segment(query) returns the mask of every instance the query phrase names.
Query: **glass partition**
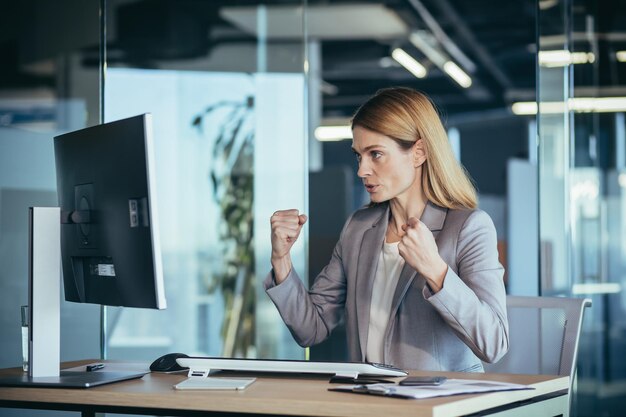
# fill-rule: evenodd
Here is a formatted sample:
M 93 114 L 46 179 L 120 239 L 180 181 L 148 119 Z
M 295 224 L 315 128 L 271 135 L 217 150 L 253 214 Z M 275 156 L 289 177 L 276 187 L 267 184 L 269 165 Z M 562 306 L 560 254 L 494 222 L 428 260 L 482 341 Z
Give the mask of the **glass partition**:
M 538 55 L 538 91 L 539 171 L 539 210 L 541 285 L 540 291 L 542 295 L 553 295 L 559 292 L 567 292 L 571 284 L 570 277 L 570 221 L 569 190 L 570 168 L 570 113 L 567 107 L 570 91 L 570 65 L 556 65 L 544 57 L 562 51 L 568 51 L 570 46 L 568 34 L 570 21 L 571 5 L 566 1 L 557 3 L 553 6 L 539 12 Z
M 61 0 L 53 2 L 43 1 L 1 2 L 0 9 L 0 264 L 2 268 L 0 276 L 0 368 L 14 367 L 21 363 L 20 329 L 16 325 L 19 307 L 28 304 L 28 207 L 33 206 L 57 206 L 53 137 L 71 130 L 79 129 L 99 123 L 100 110 L 99 83 L 99 46 L 100 0 L 75 1 Z M 99 306 L 61 302 L 61 361 L 98 357 L 100 349 L 100 310 Z M 32 410 L 20 412 L 4 409 L 2 415 L 31 415 Z
M 143 1 L 133 2 L 110 0 L 106 1 L 106 73 L 104 93 L 104 114 L 107 121 L 147 112 L 153 113 L 156 150 L 158 194 L 168 310 L 154 311 L 109 308 L 106 320 L 108 358 L 147 360 L 168 352 L 184 352 L 191 355 L 262 358 L 304 358 L 304 350 L 296 345 L 260 284 L 270 270 L 270 239 L 269 218 L 277 209 L 292 208 L 307 210 L 307 147 L 304 56 L 304 9 L 302 0 L 282 2 L 280 7 L 262 2 L 251 2 Z M 294 268 L 306 277 L 305 246 L 306 236 L 301 236 L 293 252 Z
M 621 353 L 626 342 L 626 333 L 624 285 L 626 264 L 625 224 L 626 220 L 624 163 L 626 156 L 624 113 L 626 109 L 626 57 L 619 53 L 626 49 L 623 37 L 626 10 L 612 2 L 588 2 L 576 0 L 565 0 L 549 5 L 539 1 L 539 81 L 540 195 L 542 266 L 541 290 L 543 295 L 561 295 L 591 298 L 594 306 L 586 311 L 579 351 L 578 372 L 573 415 L 589 416 L 593 415 L 622 416 L 625 402 L 622 388 L 626 379 L 626 364 Z

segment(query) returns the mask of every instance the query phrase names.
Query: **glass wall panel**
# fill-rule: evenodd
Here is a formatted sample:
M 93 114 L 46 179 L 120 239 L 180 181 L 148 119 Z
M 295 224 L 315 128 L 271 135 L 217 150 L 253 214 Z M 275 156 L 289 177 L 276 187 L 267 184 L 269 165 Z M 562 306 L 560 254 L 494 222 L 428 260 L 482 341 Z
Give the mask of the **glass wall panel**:
M 540 52 L 561 56 L 559 62 L 539 66 L 540 88 L 540 162 L 542 269 L 542 293 L 591 298 L 594 306 L 586 312 L 580 344 L 578 367 L 578 381 L 573 415 L 588 416 L 621 416 L 626 403 L 623 388 L 626 378 L 626 365 L 622 353 L 626 343 L 624 313 L 625 248 L 624 163 L 626 154 L 624 132 L 624 113 L 626 109 L 626 67 L 620 51 L 626 49 L 624 37 L 626 10 L 620 2 L 595 2 L 568 0 L 540 10 Z
M 625 392 L 622 388 L 626 379 L 626 364 L 622 352 L 626 344 L 624 290 L 626 279 L 625 235 L 622 230 L 626 220 L 626 207 L 624 203 L 624 168 L 624 113 L 626 109 L 626 65 L 618 52 L 626 49 L 625 32 L 626 10 L 621 2 L 587 2 L 572 0 L 572 54 L 580 64 L 573 64 L 572 105 L 576 108 L 573 119 L 574 131 L 572 149 L 571 218 L 573 227 L 572 242 L 572 261 L 573 292 L 593 299 L 594 306 L 584 328 L 579 369 L 579 415 L 622 415 L 626 400 Z
M 61 0 L 52 2 L 44 0 L 27 0 L 23 1 L 0 1 L 0 335 L 0 368 L 21 366 L 22 350 L 18 309 L 28 303 L 28 206 L 57 206 L 53 136 L 99 123 L 100 109 L 99 84 L 99 0 Z M 71 303 L 61 301 L 61 361 L 100 357 L 100 306 Z M 53 412 L 2 409 L 2 416 L 30 416 L 68 414 Z
M 29 206 L 57 206 L 53 137 L 61 133 L 99 123 L 99 70 L 98 61 L 99 39 L 99 1 L 61 1 L 52 3 L 45 1 L 26 1 L 22 2 L 2 2 L 0 17 L 0 139 L 0 280 L 0 305 L 3 336 L 0 341 L 0 366 L 17 366 L 20 360 L 19 329 L 15 325 L 19 304 L 27 304 L 27 215 Z M 69 359 L 99 355 L 99 307 L 62 302 L 62 358 Z
M 109 358 L 149 360 L 167 352 L 184 352 L 190 355 L 304 359 L 304 350 L 297 346 L 260 285 L 270 269 L 270 241 L 269 218 L 277 209 L 292 208 L 306 210 L 307 148 L 304 57 L 303 1 L 282 1 L 280 6 L 258 2 L 148 0 L 134 2 L 107 0 L 107 65 L 103 112 L 107 121 L 147 112 L 153 113 L 156 150 L 158 197 L 168 308 L 164 311 L 108 309 L 108 354 Z M 301 236 L 293 252 L 294 268 L 306 277 L 305 246 L 306 236 Z
M 544 55 L 569 50 L 569 38 L 567 34 L 569 29 L 571 5 L 566 2 L 556 2 L 555 6 L 540 10 L 538 41 L 539 50 L 538 63 L 538 95 L 539 167 L 539 209 L 541 280 L 541 295 L 551 295 L 568 290 L 571 284 L 569 254 L 570 234 L 569 199 L 570 149 L 570 114 L 566 105 L 570 92 L 570 65 L 555 65 Z

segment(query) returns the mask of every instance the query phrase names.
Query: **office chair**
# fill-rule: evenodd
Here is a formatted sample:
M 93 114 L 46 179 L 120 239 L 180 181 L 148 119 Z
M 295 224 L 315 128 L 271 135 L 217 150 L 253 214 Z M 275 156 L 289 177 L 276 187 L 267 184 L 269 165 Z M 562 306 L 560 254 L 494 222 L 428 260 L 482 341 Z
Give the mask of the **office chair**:
M 592 304 L 590 299 L 552 297 L 507 296 L 507 309 L 509 324 L 509 351 L 500 361 L 494 364 L 484 363 L 485 372 L 492 373 L 538 374 L 570 376 L 570 394 L 574 385 L 575 369 L 584 310 Z

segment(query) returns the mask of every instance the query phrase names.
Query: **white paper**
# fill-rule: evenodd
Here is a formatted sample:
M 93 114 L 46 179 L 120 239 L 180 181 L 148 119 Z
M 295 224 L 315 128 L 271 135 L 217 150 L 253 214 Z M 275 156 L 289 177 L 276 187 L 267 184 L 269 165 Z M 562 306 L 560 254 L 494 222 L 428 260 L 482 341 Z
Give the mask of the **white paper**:
M 330 388 L 332 390 L 379 395 L 419 399 L 462 394 L 466 394 L 487 392 L 516 390 L 535 389 L 526 385 L 515 384 L 496 381 L 481 380 L 449 379 L 440 385 L 424 386 L 404 386 L 388 383 L 364 385 L 346 385 Z

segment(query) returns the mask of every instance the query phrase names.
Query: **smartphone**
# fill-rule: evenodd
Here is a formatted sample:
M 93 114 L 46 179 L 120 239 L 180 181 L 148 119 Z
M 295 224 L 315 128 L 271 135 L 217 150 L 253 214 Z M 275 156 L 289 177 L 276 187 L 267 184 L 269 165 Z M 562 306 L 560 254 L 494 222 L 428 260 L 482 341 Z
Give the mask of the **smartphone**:
M 399 385 L 408 386 L 425 386 L 440 385 L 448 379 L 444 376 L 409 376 L 399 382 Z

